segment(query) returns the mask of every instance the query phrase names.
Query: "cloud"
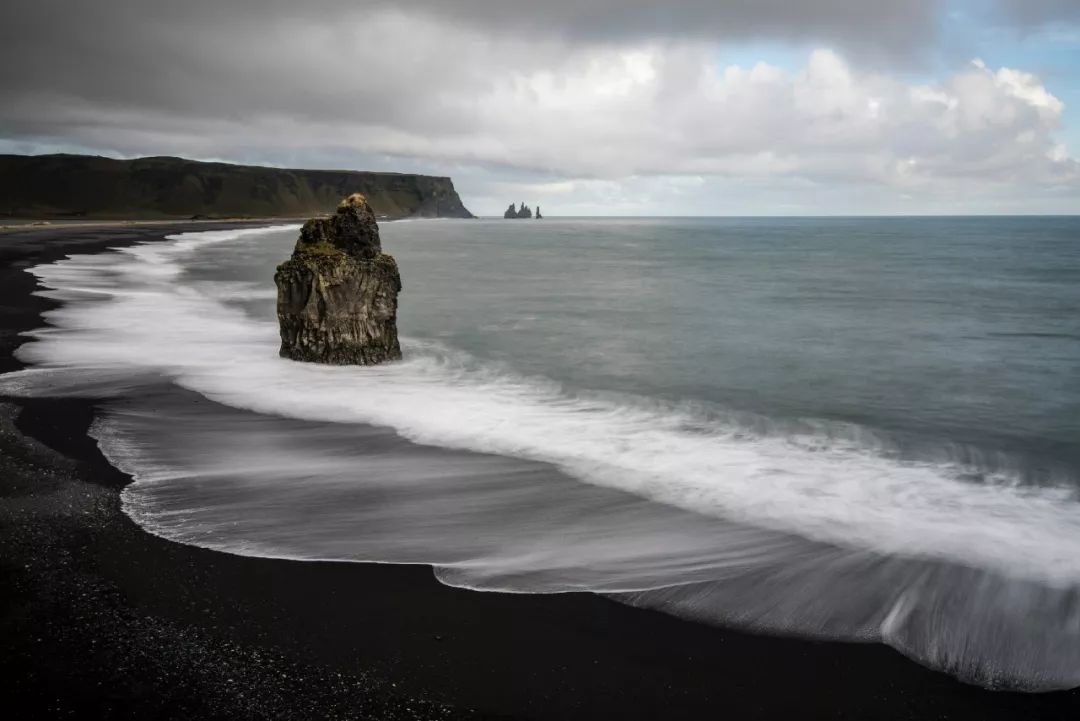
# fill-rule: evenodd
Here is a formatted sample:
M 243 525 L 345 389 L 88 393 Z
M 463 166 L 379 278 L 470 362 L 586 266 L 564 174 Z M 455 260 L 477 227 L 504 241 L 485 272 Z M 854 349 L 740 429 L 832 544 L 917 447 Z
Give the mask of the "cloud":
M 996 7 L 999 13 L 1008 20 L 1026 25 L 1035 25 L 1060 22 L 1080 22 L 1080 3 L 1075 0 L 998 0 Z
M 9 37 L 25 36 L 28 30 L 40 39 L 47 33 L 62 40 L 96 39 L 112 43 L 130 42 L 133 36 L 156 37 L 161 31 L 220 28 L 233 32 L 280 22 L 286 23 L 363 26 L 367 19 L 392 10 L 413 17 L 428 17 L 488 32 L 590 43 L 602 42 L 619 43 L 664 38 L 700 39 L 710 41 L 766 39 L 824 44 L 870 55 L 885 56 L 906 54 L 926 44 L 935 34 L 940 0 L 815 0 L 801 3 L 788 0 L 635 0 L 315 0 L 191 0 L 179 4 L 145 0 L 97 0 L 92 3 L 72 3 L 65 0 L 11 0 L 5 4 Z
M 884 3 L 843 0 L 792 4 L 786 2 L 724 3 L 687 0 L 666 5 L 661 26 L 652 2 L 604 0 L 524 4 L 474 0 L 453 3 L 316 0 L 305 3 L 149 3 L 117 0 L 62 6 L 45 0 L 0 14 L 0 76 L 6 100 L 0 107 L 0 135 L 10 147 L 76 147 L 127 155 L 166 153 L 274 164 L 429 169 L 467 179 L 492 212 L 506 206 L 497 185 L 565 201 L 568 187 L 608 204 L 624 203 L 618 187 L 679 199 L 735 182 L 790 198 L 834 197 L 838 189 L 879 188 L 882 197 L 939 198 L 995 197 L 1017 188 L 1050 194 L 1077 188 L 1077 163 L 1056 139 L 1064 105 L 1037 77 L 1020 69 L 990 67 L 978 60 L 936 80 L 914 83 L 861 55 L 858 37 L 886 25 L 895 12 L 907 13 L 881 47 L 904 53 L 930 38 L 934 3 L 917 0 Z M 805 49 L 796 68 L 762 63 L 721 66 L 719 39 L 749 34 L 775 38 L 830 39 L 835 49 Z

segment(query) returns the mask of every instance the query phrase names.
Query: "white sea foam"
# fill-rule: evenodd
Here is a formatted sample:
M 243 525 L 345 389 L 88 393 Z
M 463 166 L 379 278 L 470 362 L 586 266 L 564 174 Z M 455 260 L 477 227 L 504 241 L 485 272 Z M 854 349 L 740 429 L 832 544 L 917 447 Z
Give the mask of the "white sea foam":
M 266 230 L 185 234 L 166 244 L 144 245 L 100 256 L 81 256 L 33 269 L 50 296 L 70 302 L 48 313 L 50 325 L 18 352 L 33 368 L 0 378 L 0 392 L 34 394 L 126 392 L 142 376 L 162 377 L 229 407 L 307 421 L 386 426 L 416 443 L 546 462 L 589 484 L 627 492 L 691 514 L 685 518 L 720 519 L 722 530 L 668 531 L 660 517 L 635 510 L 581 526 L 530 524 L 516 543 L 513 529 L 488 527 L 489 537 L 473 538 L 493 507 L 527 507 L 538 499 L 501 488 L 495 496 L 473 497 L 459 515 L 403 538 L 401 529 L 422 521 L 414 493 L 383 537 L 333 537 L 275 542 L 273 529 L 251 527 L 229 536 L 227 513 L 170 489 L 167 499 L 139 491 L 140 486 L 222 475 L 228 460 L 196 459 L 182 472 L 133 440 L 141 424 L 120 418 L 97 429 L 104 447 L 138 479 L 125 497 L 141 522 L 170 537 L 234 552 L 438 564 L 440 578 L 459 585 L 507 590 L 592 590 L 630 592 L 626 600 L 694 617 L 845 637 L 882 638 L 918 659 L 985 683 L 1019 677 L 1034 688 L 1075 684 L 1080 621 L 1074 613 L 1050 613 L 1070 599 L 1080 581 L 1080 506 L 1072 486 L 1034 487 L 1002 473 L 974 484 L 961 463 L 902 461 L 863 428 L 844 433 L 763 433 L 711 409 L 574 391 L 548 379 L 528 377 L 430 342 L 407 341 L 405 362 L 370 368 L 327 367 L 279 359 L 277 327 L 223 301 L 264 296 L 256 286 L 184 282 L 183 263 L 202 247 Z M 314 471 L 333 479 L 334 493 L 348 487 L 349 479 L 334 472 L 342 462 L 261 450 L 264 465 L 250 477 L 276 478 Z M 439 483 L 410 475 L 424 493 L 438 494 Z M 790 535 L 827 545 L 793 546 Z M 1042 618 L 1034 632 L 1024 619 Z M 364 460 L 377 473 L 378 458 Z
M 1080 507 L 1071 489 L 1025 487 L 1002 477 L 978 485 L 961 480 L 966 468 L 945 464 L 901 462 L 856 444 L 761 435 L 702 419 L 669 405 L 570 393 L 548 380 L 522 377 L 431 344 L 409 343 L 406 362 L 375 368 L 344 368 L 292 363 L 277 357 L 277 330 L 273 323 L 255 321 L 196 286 L 177 282 L 184 258 L 202 246 L 265 231 L 241 230 L 179 235 L 169 244 L 146 244 L 105 256 L 81 256 L 33 270 L 56 298 L 107 294 L 108 303 L 70 304 L 49 313 L 49 322 L 60 329 L 36 333 L 37 342 L 24 346 L 19 356 L 38 368 L 3 378 L 5 391 L 32 391 L 43 370 L 65 368 L 100 373 L 160 372 L 184 387 L 231 406 L 295 418 L 384 425 L 419 443 L 509 455 L 553 463 L 586 482 L 614 487 L 695 512 L 799 534 L 812 539 L 890 553 L 948 560 L 1059 584 L 1080 582 Z M 72 382 L 84 382 L 89 375 L 67 375 Z M 59 380 L 50 372 L 50 388 Z

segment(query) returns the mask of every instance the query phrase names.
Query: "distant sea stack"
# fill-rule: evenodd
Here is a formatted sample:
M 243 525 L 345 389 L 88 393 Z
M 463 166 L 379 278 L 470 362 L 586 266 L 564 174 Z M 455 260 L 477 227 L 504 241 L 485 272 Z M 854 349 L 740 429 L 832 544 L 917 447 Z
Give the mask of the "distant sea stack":
M 30 218 L 147 219 L 310 217 L 332 212 L 340 199 L 356 191 L 365 195 L 377 218 L 471 218 L 449 178 L 409 174 L 329 170 L 301 170 L 202 162 L 172 157 L 154 157 L 126 160 L 65 154 L 32 156 L 0 155 L 0 217 Z
M 396 327 L 397 297 L 402 286 L 396 262 L 391 256 L 382 252 L 379 231 L 374 212 L 364 195 L 357 193 L 342 200 L 333 216 L 308 220 L 302 228 L 291 259 L 278 266 L 275 276 L 278 291 L 277 308 L 281 339 L 280 355 L 294 360 L 339 365 L 371 365 L 402 358 Z
M 514 204 L 511 203 L 509 207 L 504 214 L 504 219 L 531 219 L 533 216 L 532 210 L 523 202 L 522 202 L 519 209 L 515 208 Z

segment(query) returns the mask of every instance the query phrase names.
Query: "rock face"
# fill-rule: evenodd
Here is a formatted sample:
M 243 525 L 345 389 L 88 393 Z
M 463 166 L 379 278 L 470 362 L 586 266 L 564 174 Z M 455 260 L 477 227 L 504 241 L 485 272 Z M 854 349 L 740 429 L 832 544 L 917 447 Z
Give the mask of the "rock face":
M 126 160 L 74 155 L 48 155 L 26 156 L 0 154 L 0 216 L 48 218 L 135 218 L 310 217 L 332 211 L 343 196 L 356 191 L 364 194 L 378 218 L 430 217 L 471 218 L 472 214 L 464 207 L 450 178 L 409 174 L 267 168 L 163 157 Z
M 278 291 L 277 308 L 281 339 L 280 355 L 293 360 L 343 365 L 350 364 L 371 365 L 402 358 L 396 327 L 397 296 L 402 286 L 397 266 L 392 256 L 382 253 L 378 226 L 373 212 L 365 197 L 357 193 L 343 199 L 333 217 L 309 219 L 303 226 L 291 259 L 278 266 L 275 276 Z
M 533 217 L 531 209 L 522 202 L 519 210 L 515 208 L 514 204 L 511 203 L 504 215 L 504 219 L 524 219 Z

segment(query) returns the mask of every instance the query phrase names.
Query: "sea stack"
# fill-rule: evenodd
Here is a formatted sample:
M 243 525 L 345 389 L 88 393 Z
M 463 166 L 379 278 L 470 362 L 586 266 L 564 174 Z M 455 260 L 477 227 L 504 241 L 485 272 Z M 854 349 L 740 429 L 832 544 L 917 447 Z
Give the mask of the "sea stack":
M 512 202 L 504 214 L 504 219 L 515 219 L 532 218 L 533 216 L 532 210 L 522 201 L 520 209 L 516 209 Z
M 402 358 L 396 327 L 397 297 L 402 286 L 396 262 L 391 256 L 382 252 L 378 226 L 373 212 L 364 195 L 356 193 L 343 200 L 333 216 L 308 220 L 302 228 L 291 258 L 279 266 L 274 276 L 278 291 L 277 306 L 281 340 L 280 355 L 294 360 L 339 365 L 371 365 Z

